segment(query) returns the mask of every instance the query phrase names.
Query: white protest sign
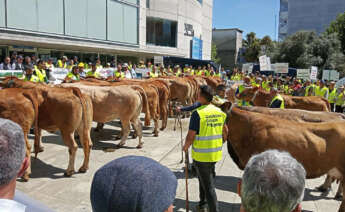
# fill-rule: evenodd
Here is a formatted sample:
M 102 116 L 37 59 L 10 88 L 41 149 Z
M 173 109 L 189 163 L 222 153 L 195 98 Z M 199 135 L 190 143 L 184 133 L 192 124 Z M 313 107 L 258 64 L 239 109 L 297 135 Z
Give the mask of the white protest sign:
M 297 78 L 300 79 L 309 80 L 310 78 L 310 70 L 308 69 L 297 69 Z
M 22 77 L 23 73 L 23 71 L 21 70 L 0 70 L 0 78 L 6 78 L 4 77 L 14 76 L 19 78 Z
M 149 76 L 149 74 L 150 70 L 145 68 L 146 69 L 143 69 L 137 68 L 135 71 L 139 79 L 140 78 L 148 78 Z
M 49 80 L 54 84 L 61 84 L 64 80 L 69 72 L 69 69 L 59 68 L 55 68 L 50 71 L 50 78 L 52 78 L 55 80 L 53 81 Z
M 154 64 L 163 64 L 163 56 L 154 56 Z
M 345 78 L 341 78 L 343 79 L 338 80 L 335 86 L 337 88 L 344 86 L 345 82 Z
M 323 70 L 322 79 L 323 80 L 330 80 L 335 81 L 339 80 L 339 73 L 337 71 L 333 70 Z
M 272 70 L 276 71 L 274 72 L 276 73 L 287 74 L 289 69 L 289 64 L 287 63 L 277 63 L 273 64 L 273 66 Z
M 243 64 L 242 68 L 242 72 L 244 73 L 248 73 L 248 74 L 252 73 L 253 68 L 253 64 L 249 63 L 245 63 L 247 64 Z
M 114 76 L 114 72 L 118 69 L 112 68 L 105 68 L 98 70 L 98 74 L 99 73 L 101 78 L 115 77 Z
M 260 66 L 260 70 L 263 71 L 271 70 L 271 68 L 270 59 L 265 55 L 259 57 Z
M 318 68 L 314 66 L 311 67 L 310 78 L 312 80 L 317 80 Z

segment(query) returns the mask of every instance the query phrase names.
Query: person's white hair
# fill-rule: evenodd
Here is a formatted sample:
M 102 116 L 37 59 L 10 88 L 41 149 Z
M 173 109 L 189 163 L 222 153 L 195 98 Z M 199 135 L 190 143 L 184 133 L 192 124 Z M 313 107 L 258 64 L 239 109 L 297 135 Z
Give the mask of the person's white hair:
M 287 152 L 280 152 L 276 150 L 270 150 L 254 156 L 250 159 L 245 168 L 242 181 L 241 192 L 242 205 L 246 212 L 260 212 L 264 211 L 275 212 L 292 212 L 302 201 L 304 196 L 304 192 L 306 173 L 304 167 Z
M 25 155 L 25 144 L 24 135 L 21 127 L 17 124 L 9 120 L 0 118 L 0 186 L 8 184 L 12 180 L 16 177 L 23 162 Z

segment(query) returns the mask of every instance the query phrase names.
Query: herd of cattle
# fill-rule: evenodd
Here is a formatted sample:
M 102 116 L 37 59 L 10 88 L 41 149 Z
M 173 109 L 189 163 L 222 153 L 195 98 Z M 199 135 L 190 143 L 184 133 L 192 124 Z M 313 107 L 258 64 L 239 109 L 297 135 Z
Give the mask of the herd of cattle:
M 0 117 L 12 120 L 20 124 L 23 129 L 27 147 L 27 157 L 31 152 L 31 146 L 27 139 L 28 134 L 33 125 L 35 134 L 34 151 L 36 156 L 44 148 L 41 144 L 41 129 L 51 132 L 60 131 L 64 142 L 69 149 L 69 162 L 65 175 L 69 176 L 73 175 L 76 152 L 78 147 L 73 135 L 77 131 L 84 153 L 84 161 L 78 172 L 87 172 L 89 165 L 89 158 L 92 145 L 90 134 L 93 121 L 98 123 L 97 130 L 101 128 L 104 123 L 117 119 L 121 121 L 122 130 L 120 136 L 121 140 L 119 146 L 124 146 L 132 125 L 134 132 L 133 136 L 138 138 L 139 142 L 137 148 L 143 148 L 142 135 L 142 125 L 139 117 L 141 113 L 145 114 L 144 126 L 149 126 L 153 120 L 153 136 L 158 136 L 160 130 L 164 130 L 167 126 L 168 117 L 172 115 L 173 103 L 178 102 L 184 105 L 191 104 L 197 100 L 200 85 L 209 85 L 214 89 L 223 82 L 220 78 L 213 77 L 190 76 L 181 78 L 175 77 L 165 77 L 143 80 L 120 80 L 116 79 L 105 81 L 91 78 L 72 83 L 68 83 L 52 86 L 23 81 L 13 77 L 7 78 L 0 83 Z M 247 88 L 241 93 L 240 98 L 262 107 L 237 107 L 235 98 L 236 84 L 226 91 L 228 101 L 221 107 L 228 115 L 227 123 L 229 130 L 227 146 L 229 154 L 239 168 L 243 169 L 252 155 L 261 152 L 271 149 L 276 149 L 288 152 L 305 166 L 308 178 L 315 178 L 327 174 L 326 182 L 317 189 L 321 191 L 329 189 L 334 180 L 340 181 L 337 197 L 342 196 L 343 182 L 345 174 L 345 115 L 330 112 L 330 107 L 328 101 L 320 97 L 301 97 L 283 96 L 286 109 L 272 109 L 266 108 L 270 101 L 269 94 L 257 88 Z M 24 180 L 28 180 L 32 169 L 28 168 L 24 176 Z M 345 200 L 343 199 L 339 211 L 345 212 Z

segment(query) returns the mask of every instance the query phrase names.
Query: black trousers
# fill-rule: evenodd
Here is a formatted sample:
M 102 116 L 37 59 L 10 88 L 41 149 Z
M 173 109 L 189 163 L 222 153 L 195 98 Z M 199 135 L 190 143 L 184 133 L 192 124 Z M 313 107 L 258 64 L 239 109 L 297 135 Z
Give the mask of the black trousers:
M 331 103 L 330 102 L 331 112 L 335 112 L 335 103 Z
M 199 207 L 201 208 L 205 208 L 208 204 L 209 212 L 219 212 L 217 197 L 215 189 L 215 162 L 202 162 L 194 161 L 194 165 L 196 169 L 199 181 L 199 186 L 200 198 Z
M 339 113 L 343 113 L 343 109 L 342 106 L 336 105 L 336 109 L 335 112 Z

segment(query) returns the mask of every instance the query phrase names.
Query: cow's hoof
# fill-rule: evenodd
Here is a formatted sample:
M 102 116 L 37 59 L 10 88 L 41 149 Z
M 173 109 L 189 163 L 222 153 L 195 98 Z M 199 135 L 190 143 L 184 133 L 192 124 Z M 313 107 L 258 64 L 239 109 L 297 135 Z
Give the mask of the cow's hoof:
M 139 144 L 139 146 L 138 144 L 136 148 L 138 149 L 142 149 L 143 148 L 143 144 Z
M 160 131 L 164 131 L 166 127 L 162 127 L 161 129 L 160 127 Z M 175 130 L 176 130 L 176 129 L 175 128 Z
M 86 173 L 88 169 L 89 168 L 82 167 L 78 170 L 80 174 L 81 173 Z
M 324 193 L 330 191 L 330 188 L 325 188 L 321 186 L 317 187 L 316 186 L 316 191 Z
M 44 152 L 44 146 L 39 146 L 39 152 Z
M 121 148 L 126 144 L 124 143 L 119 143 L 117 146 L 117 148 Z
M 340 201 L 342 201 L 343 197 L 343 195 L 341 194 L 336 194 L 335 198 L 333 199 Z
M 156 133 L 154 133 L 154 137 L 158 137 L 158 132 Z
M 66 171 L 64 174 L 65 177 L 70 177 L 74 174 L 74 170 L 72 171 Z
M 29 180 L 29 174 L 24 174 L 22 177 L 23 182 L 28 182 Z

